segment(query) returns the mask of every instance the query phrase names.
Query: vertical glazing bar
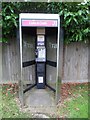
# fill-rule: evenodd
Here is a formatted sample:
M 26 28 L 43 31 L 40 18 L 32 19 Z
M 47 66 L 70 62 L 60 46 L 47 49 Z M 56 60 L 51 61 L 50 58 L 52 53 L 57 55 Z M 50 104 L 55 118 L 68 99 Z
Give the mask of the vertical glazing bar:
M 58 31 L 57 44 L 57 69 L 56 82 L 56 104 L 57 104 L 60 98 L 60 86 L 61 80 L 59 74 L 59 69 L 60 57 L 59 58 L 60 52 L 60 17 L 58 17 Z
M 20 74 L 19 87 L 19 97 L 22 107 L 24 104 L 24 100 L 23 91 L 23 87 L 22 74 L 22 30 L 21 26 L 22 28 L 21 23 L 21 17 L 19 15 L 19 26 L 20 40 Z
M 0 83 L 4 82 L 3 81 L 2 78 L 3 80 L 2 75 L 3 74 L 2 71 L 3 69 L 2 68 L 3 64 L 2 66 L 2 44 L 3 46 L 2 41 L 2 23 L 0 26 Z M 0 11 L 2 11 L 2 4 L 0 4 Z M 2 14 L 0 14 L 0 20 L 2 20 Z
M 0 84 L 3 84 L 2 71 L 2 42 L 0 40 Z M 2 85 L 0 85 L 0 103 L 2 107 L 3 102 L 2 93 L 3 92 L 2 89 Z M 2 119 L 3 115 L 3 109 L 4 108 L 0 107 L 0 119 Z
M 3 75 L 2 70 L 2 43 L 0 41 L 0 84 L 4 83 L 3 82 L 3 80 L 2 73 Z
M 90 82 L 90 40 L 88 43 L 88 82 Z
M 90 40 L 88 43 L 88 85 L 90 85 Z M 90 114 L 88 114 L 89 119 L 90 118 Z M 88 100 L 89 102 L 90 100 L 90 96 Z M 90 108 L 90 104 L 87 105 L 89 105 L 88 108 Z M 89 86 L 89 88 L 90 88 L 90 87 Z M 88 90 L 89 90 L 89 89 L 88 88 Z M 89 93 L 90 95 L 90 92 Z

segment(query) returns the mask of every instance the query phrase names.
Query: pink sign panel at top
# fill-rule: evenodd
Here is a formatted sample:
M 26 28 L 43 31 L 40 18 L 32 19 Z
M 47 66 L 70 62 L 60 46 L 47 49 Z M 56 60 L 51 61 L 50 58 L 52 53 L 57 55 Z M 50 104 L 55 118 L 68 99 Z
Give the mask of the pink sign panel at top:
M 58 21 L 56 20 L 22 20 L 22 26 L 32 26 L 45 27 L 57 27 L 58 25 Z

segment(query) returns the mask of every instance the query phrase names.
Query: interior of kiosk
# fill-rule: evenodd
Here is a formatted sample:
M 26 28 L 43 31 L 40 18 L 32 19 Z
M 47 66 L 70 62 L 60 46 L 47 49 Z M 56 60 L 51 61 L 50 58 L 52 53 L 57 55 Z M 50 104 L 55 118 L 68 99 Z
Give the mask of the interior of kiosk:
M 20 39 L 20 59 L 21 67 L 20 71 L 21 75 L 20 84 L 20 90 L 19 95 L 20 93 L 20 98 L 21 102 L 26 103 L 31 106 L 44 105 L 49 105 L 47 104 L 54 105 L 53 103 L 56 103 L 58 94 L 58 87 L 59 83 L 58 78 L 58 73 L 59 67 L 58 69 L 59 53 L 59 37 L 60 29 L 59 31 L 60 26 L 60 22 L 59 15 L 57 14 L 34 14 L 26 13 L 22 13 L 21 12 L 19 21 Z

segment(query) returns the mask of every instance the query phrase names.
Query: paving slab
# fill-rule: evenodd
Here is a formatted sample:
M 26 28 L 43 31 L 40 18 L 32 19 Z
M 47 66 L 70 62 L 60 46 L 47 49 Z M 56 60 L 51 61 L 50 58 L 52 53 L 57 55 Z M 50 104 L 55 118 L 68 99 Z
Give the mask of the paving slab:
M 51 90 L 49 88 L 43 89 L 38 89 L 34 87 L 35 88 L 33 88 L 24 94 L 25 107 L 26 105 L 28 112 L 29 110 L 31 114 L 35 117 L 37 115 L 39 115 L 39 117 L 46 115 L 47 117 L 51 116 L 49 117 L 53 116 L 54 117 L 56 113 L 57 108 L 56 110 L 55 97 L 55 93 Z
M 27 93 L 26 92 L 24 97 L 25 103 L 28 107 L 46 107 L 49 106 L 47 107 L 55 106 L 55 93 L 52 91 L 46 88 L 47 89 L 39 89 L 33 88 L 31 91 L 30 89 Z

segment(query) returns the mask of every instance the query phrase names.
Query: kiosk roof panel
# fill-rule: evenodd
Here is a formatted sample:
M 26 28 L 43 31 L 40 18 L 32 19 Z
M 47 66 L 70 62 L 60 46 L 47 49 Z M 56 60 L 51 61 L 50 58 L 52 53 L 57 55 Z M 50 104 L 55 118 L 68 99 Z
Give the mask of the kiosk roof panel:
M 26 27 L 24 26 L 31 27 L 29 26 L 36 27 L 58 27 L 58 25 L 59 15 L 57 14 L 48 14 L 36 13 L 38 14 L 34 13 L 21 13 L 20 16 L 21 26 Z
M 21 13 L 20 15 L 20 19 L 59 19 L 59 14 L 47 14 L 43 13 L 45 14 L 39 13 Z

